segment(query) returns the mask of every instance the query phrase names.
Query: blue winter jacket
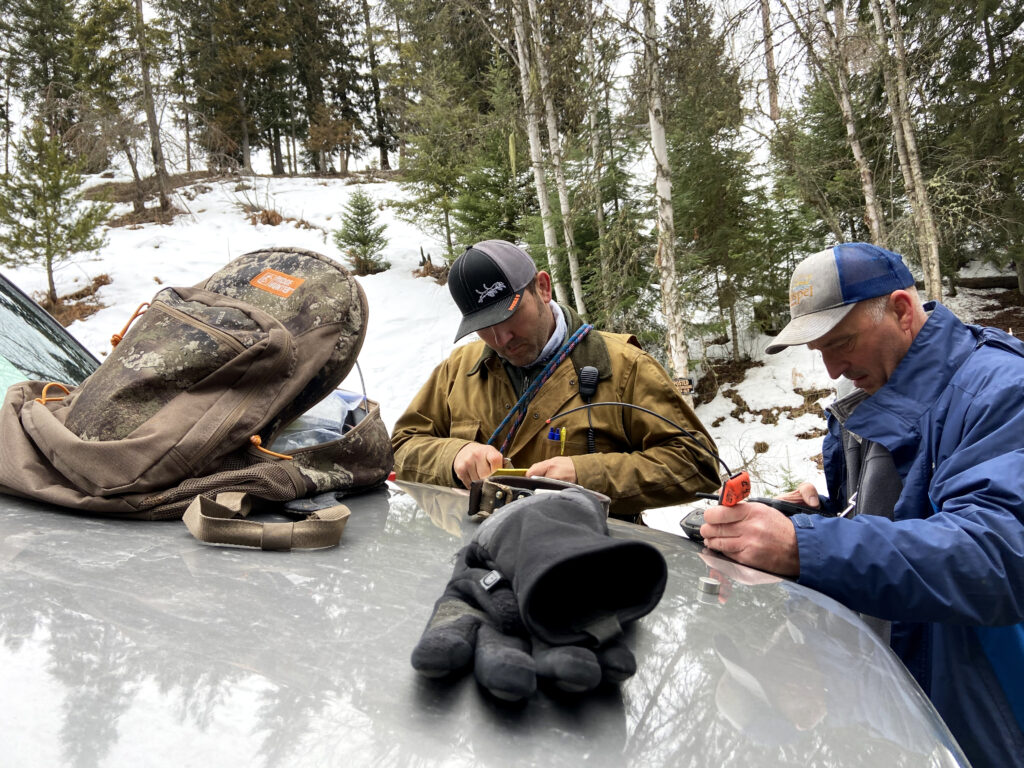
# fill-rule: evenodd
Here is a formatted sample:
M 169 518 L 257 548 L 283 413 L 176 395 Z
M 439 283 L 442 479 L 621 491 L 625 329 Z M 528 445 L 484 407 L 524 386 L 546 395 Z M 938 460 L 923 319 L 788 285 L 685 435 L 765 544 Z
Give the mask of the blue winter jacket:
M 827 594 L 855 610 L 893 622 L 892 646 L 933 702 L 974 766 L 1024 766 L 1024 466 L 1024 343 L 995 329 L 964 325 L 944 306 L 929 302 L 930 316 L 886 384 L 858 406 L 844 425 L 848 431 L 886 446 L 904 483 L 892 518 L 865 514 L 851 518 L 794 515 L 800 562 L 799 582 Z M 834 428 L 825 439 L 826 477 L 832 499 L 842 500 L 843 452 Z

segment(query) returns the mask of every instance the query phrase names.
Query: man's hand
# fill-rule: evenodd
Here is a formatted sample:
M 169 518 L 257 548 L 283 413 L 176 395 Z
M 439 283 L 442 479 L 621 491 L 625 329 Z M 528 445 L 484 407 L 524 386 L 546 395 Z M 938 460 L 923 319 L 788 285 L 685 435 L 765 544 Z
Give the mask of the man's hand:
M 796 490 L 781 494 L 776 497 L 781 500 L 798 504 L 818 509 L 820 508 L 820 501 L 818 492 L 813 483 L 807 482 L 803 482 L 798 486 Z
M 740 563 L 766 571 L 783 575 L 794 576 L 799 575 L 799 555 L 794 524 L 782 513 L 764 504 L 749 502 L 742 502 L 732 507 L 716 505 L 707 508 L 704 513 L 705 524 L 701 526 L 700 534 L 709 548 L 724 553 Z
M 452 466 L 453 471 L 464 487 L 469 488 L 473 483 L 484 479 L 503 466 L 503 456 L 494 446 L 471 442 L 463 446 L 456 455 Z
M 577 483 L 577 477 L 574 465 L 570 457 L 564 456 L 559 456 L 536 463 L 529 467 L 526 473 L 526 477 L 545 477 L 572 483 Z

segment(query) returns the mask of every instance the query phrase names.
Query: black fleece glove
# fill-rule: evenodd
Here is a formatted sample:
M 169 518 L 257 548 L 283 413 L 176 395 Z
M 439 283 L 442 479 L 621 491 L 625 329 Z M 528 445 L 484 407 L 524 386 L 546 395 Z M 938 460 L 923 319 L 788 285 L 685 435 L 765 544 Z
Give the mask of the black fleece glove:
M 496 697 L 512 700 L 528 697 L 535 690 L 537 677 L 546 678 L 564 690 L 578 692 L 593 689 L 603 680 L 618 683 L 635 674 L 636 664 L 632 653 L 621 639 L 621 623 L 638 618 L 653 609 L 665 588 L 666 570 L 664 559 L 654 547 L 642 542 L 609 539 L 606 524 L 608 498 L 579 489 L 528 497 L 507 505 L 482 524 L 473 541 L 459 553 L 454 571 L 412 656 L 413 667 L 427 676 L 438 677 L 465 670 L 472 664 L 476 679 Z
M 575 486 L 557 493 L 540 493 L 508 504 L 483 522 L 469 547 L 476 547 L 475 559 L 511 581 L 525 626 L 534 636 L 551 645 L 584 644 L 599 646 L 621 634 L 623 624 L 646 615 L 657 605 L 664 591 L 668 568 L 659 550 L 644 541 L 610 538 L 607 526 L 608 498 Z
M 500 699 L 517 700 L 531 695 L 536 688 L 535 664 L 530 654 L 531 647 L 520 618 L 517 605 L 509 584 L 501 581 L 489 570 L 470 563 L 470 546 L 458 553 L 452 576 L 435 606 L 427 627 L 413 651 L 411 661 L 416 670 L 429 677 L 440 677 L 463 671 L 472 665 L 478 682 Z

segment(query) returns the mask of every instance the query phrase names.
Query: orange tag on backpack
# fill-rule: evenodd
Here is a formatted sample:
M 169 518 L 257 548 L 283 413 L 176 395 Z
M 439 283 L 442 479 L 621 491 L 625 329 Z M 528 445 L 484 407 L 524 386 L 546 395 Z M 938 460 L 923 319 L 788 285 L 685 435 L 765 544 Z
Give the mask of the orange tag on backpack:
M 249 283 L 257 288 L 286 299 L 305 282 L 304 278 L 296 277 L 268 268 L 252 279 Z

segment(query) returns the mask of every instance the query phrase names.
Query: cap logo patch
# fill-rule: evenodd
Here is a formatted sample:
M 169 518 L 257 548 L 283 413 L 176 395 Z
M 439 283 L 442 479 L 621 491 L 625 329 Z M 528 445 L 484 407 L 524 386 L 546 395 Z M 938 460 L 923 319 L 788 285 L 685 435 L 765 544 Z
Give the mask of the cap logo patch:
M 495 297 L 500 292 L 506 289 L 505 283 L 501 281 L 497 281 L 489 287 L 485 282 L 482 290 L 477 290 L 476 292 L 478 296 L 478 304 L 483 303 L 485 299 Z
M 798 306 L 804 300 L 813 297 L 813 285 L 811 276 L 802 276 L 798 278 L 794 278 L 794 282 L 791 286 L 789 299 L 791 308 Z
M 517 293 L 508 307 L 506 311 L 511 312 L 515 309 L 518 304 L 522 294 Z

